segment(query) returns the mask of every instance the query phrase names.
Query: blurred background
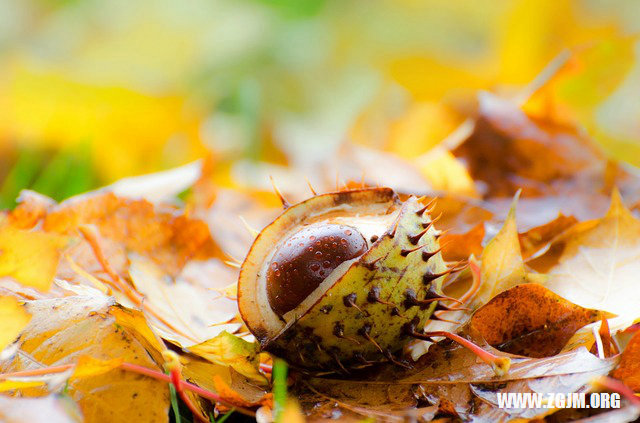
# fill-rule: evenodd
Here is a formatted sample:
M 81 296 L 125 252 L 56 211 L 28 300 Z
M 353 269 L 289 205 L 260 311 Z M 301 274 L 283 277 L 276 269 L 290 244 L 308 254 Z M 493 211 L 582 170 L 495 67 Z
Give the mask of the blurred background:
M 597 47 L 576 66 L 580 73 L 555 91 L 557 104 L 573 105 L 570 113 L 612 156 L 640 164 L 640 69 L 637 64 L 638 44 L 632 36 L 640 31 L 640 2 L 633 0 L 497 0 L 491 2 L 406 0 L 0 0 L 0 208 L 12 207 L 20 190 L 28 187 L 59 200 L 121 178 L 170 168 L 213 154 L 222 184 L 236 184 L 233 168 L 240 163 L 264 162 L 304 168 L 331 157 L 345 140 L 385 150 L 407 159 L 425 153 L 457 128 L 473 112 L 477 90 L 487 90 L 506 96 L 515 96 L 563 51 Z

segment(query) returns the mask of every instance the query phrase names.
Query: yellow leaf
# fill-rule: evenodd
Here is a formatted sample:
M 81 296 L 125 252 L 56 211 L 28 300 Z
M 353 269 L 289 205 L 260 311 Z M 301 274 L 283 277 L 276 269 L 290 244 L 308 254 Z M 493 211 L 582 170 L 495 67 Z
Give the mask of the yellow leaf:
M 117 368 L 112 367 L 121 360 L 160 371 L 160 352 L 152 348 L 143 335 L 129 327 L 128 322 L 120 322 L 113 312 L 122 308 L 110 297 L 73 296 L 69 297 L 27 302 L 26 308 L 34 317 L 25 329 L 20 350 L 10 359 L 0 363 L 0 370 L 4 373 L 38 369 L 44 366 L 75 364 L 81 356 L 89 356 L 93 359 L 81 358 L 77 376 L 69 379 L 68 392 L 81 408 L 86 422 L 168 421 L 169 391 L 166 383 Z M 22 396 L 40 396 L 46 392 L 46 387 L 20 389 Z
M 4 350 L 5 347 L 15 340 L 20 333 L 29 322 L 31 320 L 31 316 L 15 298 L 6 296 L 8 297 L 0 297 L 0 351 Z
M 74 378 L 84 378 L 82 377 L 101 375 L 119 367 L 125 360 L 121 357 L 108 360 L 100 360 L 84 355 L 79 358 L 72 376 Z
M 4 392 L 19 389 L 29 388 L 41 386 L 46 382 L 38 380 L 33 381 L 11 380 L 0 381 L 0 392 Z
M 450 193 L 474 197 L 478 197 L 473 180 L 464 165 L 449 151 L 436 147 L 427 153 L 421 156 L 416 159 L 416 164 L 424 176 L 430 183 L 433 189 Z
M 257 344 L 248 342 L 225 331 L 214 338 L 200 344 L 190 347 L 189 351 L 213 363 L 230 366 L 243 375 L 257 382 L 262 383 L 266 382 L 264 375 L 259 372 L 259 361 Z
M 515 216 L 515 209 L 519 194 L 515 197 L 503 227 L 487 245 L 484 250 L 481 257 L 482 264 L 481 269 L 481 286 L 474 299 L 474 306 L 482 305 L 501 292 L 526 281 L 526 274 L 523 260 L 521 255 Z
M 9 225 L 0 223 L 0 277 L 9 275 L 24 285 L 33 287 L 41 291 L 49 291 L 58 266 L 60 251 L 64 244 L 64 238 L 53 234 L 16 229 Z
M 441 104 L 430 102 L 423 102 L 412 105 L 404 116 L 394 123 L 390 130 L 389 139 L 386 144 L 386 150 L 393 152 L 405 158 L 412 158 L 429 151 L 455 130 L 459 122 L 454 113 Z

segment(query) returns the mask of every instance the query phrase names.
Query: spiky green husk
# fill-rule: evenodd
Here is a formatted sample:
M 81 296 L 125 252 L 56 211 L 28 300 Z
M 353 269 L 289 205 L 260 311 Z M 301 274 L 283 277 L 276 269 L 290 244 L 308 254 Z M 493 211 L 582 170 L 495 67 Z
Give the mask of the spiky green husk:
M 406 327 L 422 329 L 432 315 L 437 305 L 433 298 L 441 297 L 442 276 L 449 271 L 440 254 L 437 232 L 423 202 L 413 197 L 400 204 L 392 190 L 384 188 L 342 192 L 318 196 L 290 208 L 258 237 L 243 266 L 239 284 L 240 310 L 245 321 L 264 349 L 287 360 L 292 365 L 314 371 L 348 371 L 352 368 L 378 362 L 393 361 L 401 365 L 401 351 L 410 338 L 406 334 Z M 341 216 L 334 207 L 353 204 L 357 211 L 342 209 L 358 221 L 369 204 L 378 212 L 393 218 L 384 220 L 377 239 L 364 254 L 333 275 L 336 279 L 320 289 L 316 296 L 310 296 L 311 303 L 304 303 L 281 318 L 275 318 L 260 299 L 261 265 L 257 262 L 268 260 L 268 253 L 281 239 L 274 239 L 278 233 L 283 238 L 297 227 L 309 222 L 302 217 L 307 214 L 312 221 L 325 213 L 329 222 Z M 275 330 L 279 320 L 281 327 Z
M 448 270 L 439 254 L 429 256 L 439 248 L 434 229 L 430 228 L 422 237 L 414 238 L 430 224 L 430 218 L 418 213 L 424 206 L 413 198 L 405 202 L 394 225 L 333 285 L 308 312 L 277 337 L 266 344 L 265 348 L 304 368 L 346 370 L 351 367 L 378 361 L 397 360 L 398 354 L 408 339 L 404 331 L 405 324 L 418 322 L 417 327 L 423 327 L 436 308 L 436 302 L 421 306 L 412 302 L 413 297 L 422 300 L 440 292 L 442 277 L 432 279 L 432 275 L 438 275 Z

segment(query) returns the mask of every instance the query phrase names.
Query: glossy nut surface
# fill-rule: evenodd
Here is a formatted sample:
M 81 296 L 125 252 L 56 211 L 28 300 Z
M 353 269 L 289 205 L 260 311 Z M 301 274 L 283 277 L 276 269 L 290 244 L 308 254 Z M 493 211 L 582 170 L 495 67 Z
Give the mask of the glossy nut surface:
M 280 316 L 293 309 L 301 303 L 309 294 L 315 290 L 330 273 L 343 262 L 361 256 L 367 249 L 367 244 L 364 238 L 355 228 L 345 225 L 326 223 L 316 223 L 304 227 L 280 244 L 269 265 L 266 278 L 268 299 L 272 309 Z

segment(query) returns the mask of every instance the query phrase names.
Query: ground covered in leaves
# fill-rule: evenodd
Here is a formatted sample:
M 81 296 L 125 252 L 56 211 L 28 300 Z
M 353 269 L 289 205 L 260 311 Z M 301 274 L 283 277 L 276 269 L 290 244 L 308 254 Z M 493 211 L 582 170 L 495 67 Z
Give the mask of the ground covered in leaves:
M 633 392 L 640 392 L 640 288 L 640 176 L 637 169 L 609 159 L 567 114 L 548 107 L 562 84 L 586 77 L 573 67 L 561 67 L 514 99 L 483 92 L 477 95 L 477 107 L 453 135 L 420 157 L 409 159 L 354 143 L 345 144 L 323 165 L 312 169 L 263 163 L 244 166 L 258 182 L 231 189 L 220 182 L 229 168 L 212 157 L 175 170 L 126 180 L 58 203 L 33 191 L 22 191 L 16 208 L 0 215 L 0 421 L 112 422 L 217 419 L 304 421 L 341 420 L 430 421 L 505 421 L 517 418 L 555 422 L 589 419 L 594 413 L 611 421 L 632 421 L 640 416 L 640 404 Z M 416 340 L 404 352 L 414 362 L 411 370 L 388 364 L 348 375 L 314 376 L 291 370 L 286 378 L 283 365 L 261 351 L 237 314 L 236 293 L 237 271 L 257 232 L 282 212 L 278 197 L 263 187 L 271 174 L 290 203 L 310 197 L 304 177 L 310 179 L 316 193 L 367 186 L 391 186 L 404 198 L 412 195 L 436 198 L 435 210 L 444 260 L 469 264 L 446 281 L 446 294 L 459 297 L 473 285 L 478 291 L 463 298 L 466 309 L 440 312 L 428 329 L 453 331 L 494 353 L 511 357 L 511 369 L 501 377 L 469 351 L 447 340 L 434 343 Z M 499 409 L 496 397 L 501 392 L 571 393 L 613 390 L 626 394 L 620 410 Z

